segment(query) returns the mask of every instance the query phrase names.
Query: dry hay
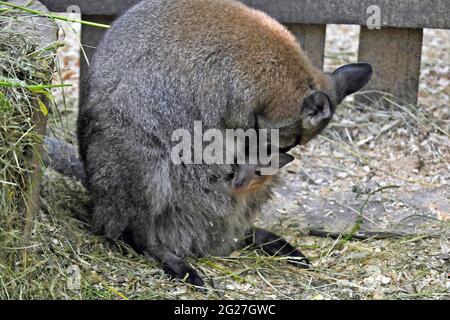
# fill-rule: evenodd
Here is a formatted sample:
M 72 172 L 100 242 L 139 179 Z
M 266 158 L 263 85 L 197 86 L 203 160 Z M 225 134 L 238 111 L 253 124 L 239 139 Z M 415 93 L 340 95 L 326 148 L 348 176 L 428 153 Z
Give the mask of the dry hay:
M 22 275 L 27 273 L 29 269 L 28 262 L 24 249 L 29 243 L 24 239 L 25 213 L 32 181 L 31 177 L 35 164 L 40 162 L 38 150 L 42 139 L 35 131 L 35 121 L 37 113 L 48 113 L 49 106 L 44 96 L 50 97 L 47 84 L 53 72 L 52 64 L 53 58 L 52 53 L 53 47 L 44 48 L 40 47 L 41 39 L 33 34 L 17 31 L 17 24 L 23 24 L 23 15 L 6 8 L 0 8 L 0 187 L 0 293 L 0 297 L 9 297 L 9 292 L 14 290 Z

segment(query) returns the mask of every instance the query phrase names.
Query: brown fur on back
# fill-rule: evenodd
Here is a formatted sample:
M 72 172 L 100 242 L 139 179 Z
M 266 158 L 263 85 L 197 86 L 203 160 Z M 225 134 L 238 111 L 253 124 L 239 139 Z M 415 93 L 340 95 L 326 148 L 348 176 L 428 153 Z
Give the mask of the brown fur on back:
M 264 13 L 247 7 L 237 1 L 223 0 L 202 0 L 196 1 L 183 0 L 174 2 L 167 10 L 171 13 L 168 22 L 170 33 L 186 50 L 187 56 L 179 55 L 179 59 L 190 63 L 193 51 L 198 56 L 204 56 L 207 60 L 222 59 L 229 60 L 230 78 L 241 86 L 240 90 L 246 90 L 254 100 L 252 104 L 239 105 L 235 106 L 246 110 L 230 110 L 230 112 L 253 113 L 256 108 L 262 109 L 269 120 L 280 126 L 286 123 L 287 119 L 294 117 L 300 107 L 300 100 L 312 90 L 330 89 L 327 78 L 319 71 L 314 68 L 300 47 L 295 37 L 282 25 Z M 205 53 L 205 44 L 207 48 Z

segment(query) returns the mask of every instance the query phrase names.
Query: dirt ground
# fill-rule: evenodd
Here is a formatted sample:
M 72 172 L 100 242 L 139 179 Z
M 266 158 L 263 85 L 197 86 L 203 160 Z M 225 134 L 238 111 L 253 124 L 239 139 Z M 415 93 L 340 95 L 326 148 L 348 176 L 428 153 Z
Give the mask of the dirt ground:
M 39 272 L 42 281 L 33 294 L 43 297 L 93 299 L 149 299 L 153 298 L 202 299 L 450 299 L 450 293 L 450 86 L 450 31 L 425 29 L 419 105 L 413 106 L 398 103 L 394 97 L 388 97 L 381 103 L 376 101 L 369 106 L 356 105 L 351 98 L 341 106 L 328 129 L 305 147 L 297 148 L 292 152 L 298 159 L 283 172 L 284 185 L 277 190 L 275 199 L 268 204 L 258 223 L 284 236 L 298 247 L 312 260 L 314 268 L 310 271 L 300 270 L 287 264 L 283 258 L 266 257 L 258 251 L 241 251 L 233 253 L 231 257 L 209 257 L 193 263 L 210 285 L 207 294 L 198 293 L 188 285 L 170 281 L 157 265 L 138 256 L 122 243 L 111 243 L 92 234 L 89 227 L 73 217 L 86 214 L 87 197 L 82 186 L 47 169 L 42 196 L 43 208 L 35 231 L 37 250 L 42 262 L 33 272 Z M 359 27 L 330 25 L 327 30 L 326 69 L 330 70 L 341 64 L 357 61 L 358 33 Z M 63 126 L 56 119 L 51 129 L 68 141 L 73 141 L 78 89 L 76 85 L 57 98 Z M 78 40 L 74 33 L 68 29 L 60 38 L 67 44 L 60 51 L 61 78 L 77 85 L 79 68 Z M 353 240 L 349 235 L 364 237 L 369 239 Z M 323 236 L 310 236 L 311 230 Z

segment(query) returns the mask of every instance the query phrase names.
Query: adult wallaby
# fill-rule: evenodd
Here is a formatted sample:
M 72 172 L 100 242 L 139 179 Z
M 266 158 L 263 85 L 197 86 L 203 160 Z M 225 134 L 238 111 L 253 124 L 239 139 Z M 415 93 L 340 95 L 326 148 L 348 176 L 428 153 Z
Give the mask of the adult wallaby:
M 78 122 L 80 154 L 85 166 L 89 190 L 93 200 L 93 224 L 98 231 L 110 238 L 123 237 L 142 253 L 159 261 L 167 274 L 200 286 L 204 283 L 196 271 L 185 262 L 185 258 L 209 255 L 227 255 L 240 246 L 250 244 L 262 247 L 268 254 L 279 254 L 300 258 L 292 261 L 307 266 L 307 259 L 283 239 L 267 231 L 252 227 L 256 214 L 270 196 L 270 186 L 239 199 L 234 196 L 230 179 L 235 165 L 173 164 L 170 153 L 176 143 L 171 138 L 173 130 L 181 128 L 193 131 L 194 121 L 201 121 L 205 129 L 279 129 L 279 145 L 281 154 L 298 144 L 304 144 L 326 126 L 335 111 L 335 107 L 346 96 L 362 88 L 370 79 L 373 69 L 367 64 L 353 64 L 342 67 L 330 74 L 325 74 L 311 65 L 294 37 L 281 25 L 263 13 L 249 8 L 234 0 L 143 0 L 118 18 L 107 32 L 91 62 L 89 78 L 84 87 Z

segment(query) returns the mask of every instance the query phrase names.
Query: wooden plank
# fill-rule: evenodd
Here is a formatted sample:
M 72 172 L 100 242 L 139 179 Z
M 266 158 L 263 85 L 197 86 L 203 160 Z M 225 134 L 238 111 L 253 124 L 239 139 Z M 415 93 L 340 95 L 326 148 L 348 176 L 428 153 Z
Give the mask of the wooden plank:
M 450 29 L 450 1 L 446 0 L 430 0 L 426 1 L 408 0 L 297 0 L 242 0 L 240 1 L 256 9 L 262 10 L 279 21 L 283 23 L 326 24 L 348 24 L 367 25 L 367 20 L 370 14 L 367 14 L 367 8 L 371 5 L 376 5 L 380 7 L 381 11 L 381 23 L 382 27 L 428 28 L 437 28 Z
M 80 65 L 80 85 L 84 80 L 88 72 L 88 63 L 91 59 L 97 47 L 103 36 L 106 31 L 106 29 L 82 25 L 81 32 L 81 41 L 85 55 L 81 52 Z M 100 23 L 111 24 L 114 19 L 114 16 L 96 16 L 82 15 L 82 19 L 89 21 L 94 21 Z
M 359 61 L 371 63 L 374 69 L 374 74 L 366 89 L 369 90 L 377 90 L 390 93 L 412 104 L 416 104 L 419 82 L 423 29 L 393 28 L 385 28 L 378 30 L 370 30 L 362 26 L 360 36 Z M 372 98 L 377 96 L 377 94 L 372 94 Z
M 324 61 L 325 38 L 326 36 L 326 25 L 317 25 L 295 24 L 286 24 L 287 29 L 294 34 L 300 43 L 313 65 L 322 70 L 323 69 Z
M 115 16 L 121 13 L 136 3 L 140 2 L 140 0 L 41 0 L 42 3 L 47 6 L 50 11 L 57 12 L 67 12 L 67 7 L 75 5 L 80 7 L 82 15 L 98 15 L 103 16 L 108 15 Z
M 240 0 L 244 3 L 252 7 L 263 11 L 283 23 L 326 24 L 349 24 L 366 25 L 369 15 L 366 11 L 369 5 L 378 5 L 381 10 L 382 26 L 387 27 L 422 28 L 437 28 L 450 29 L 450 0 L 430 0 L 426 1 L 408 0 L 284 0 Z M 41 0 L 52 11 L 61 11 L 65 12 L 70 5 L 78 5 L 81 9 L 81 13 L 89 15 L 116 15 L 139 1 L 136 0 Z

